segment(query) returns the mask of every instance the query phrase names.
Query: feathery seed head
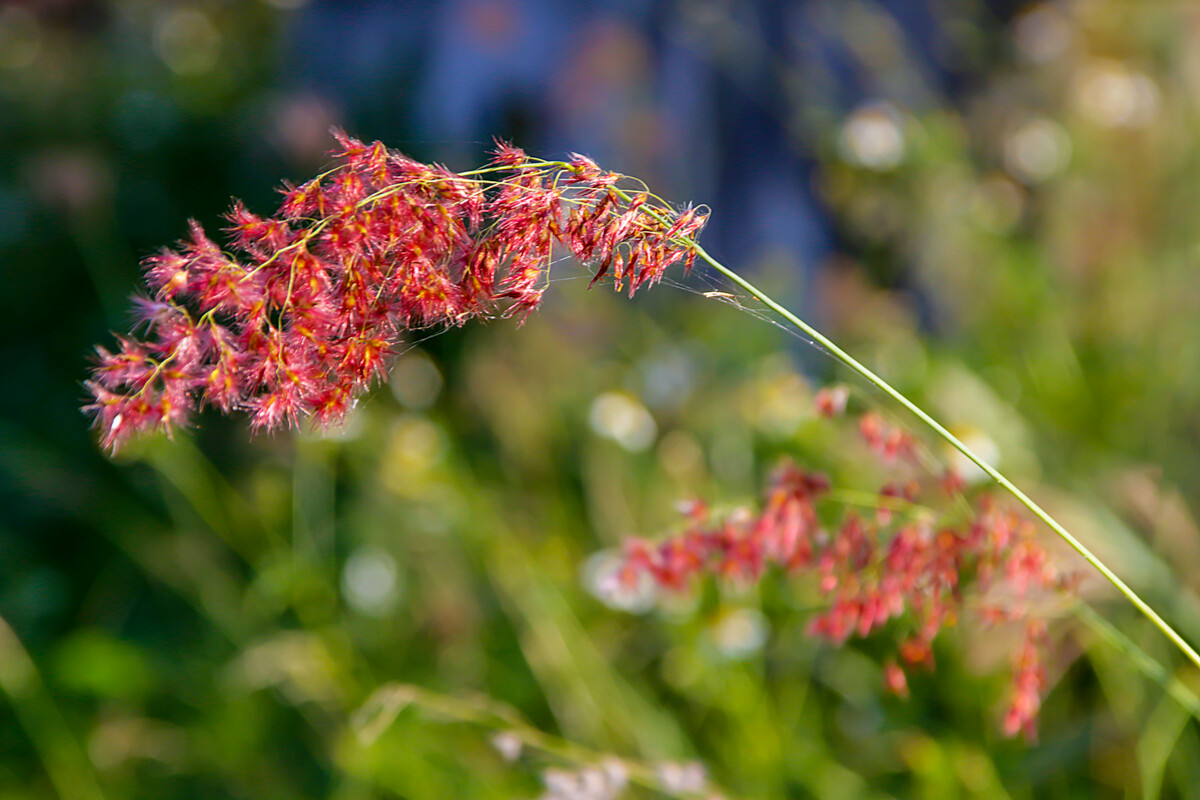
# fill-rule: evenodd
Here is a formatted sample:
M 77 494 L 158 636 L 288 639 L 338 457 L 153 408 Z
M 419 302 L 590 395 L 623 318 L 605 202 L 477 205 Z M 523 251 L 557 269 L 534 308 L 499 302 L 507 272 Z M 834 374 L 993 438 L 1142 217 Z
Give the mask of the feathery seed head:
M 184 426 L 198 406 L 248 411 L 253 427 L 271 430 L 311 417 L 318 424 L 336 424 L 370 385 L 385 375 L 385 362 L 408 329 L 463 324 L 474 317 L 498 314 L 524 319 L 540 305 L 554 248 L 562 245 L 595 270 L 598 281 L 611 270 L 616 288 L 631 291 L 659 280 L 668 265 L 695 258 L 691 242 L 706 218 L 692 209 L 681 215 L 641 193 L 631 196 L 618 187 L 621 177 L 578 155 L 569 163 L 530 159 L 521 148 L 499 141 L 487 168 L 459 175 L 439 165 L 420 163 L 377 142 L 368 145 L 336 129 L 335 168 L 298 186 L 284 183 L 279 212 L 264 218 L 235 201 L 226 217 L 230 254 L 223 251 L 193 219 L 186 240 L 144 260 L 151 297 L 135 300 L 137 321 L 147 329 L 143 340 L 122 339 L 115 355 L 101 348 L 88 388 L 93 401 L 84 408 L 94 416 L 104 446 L 114 451 L 135 432 Z

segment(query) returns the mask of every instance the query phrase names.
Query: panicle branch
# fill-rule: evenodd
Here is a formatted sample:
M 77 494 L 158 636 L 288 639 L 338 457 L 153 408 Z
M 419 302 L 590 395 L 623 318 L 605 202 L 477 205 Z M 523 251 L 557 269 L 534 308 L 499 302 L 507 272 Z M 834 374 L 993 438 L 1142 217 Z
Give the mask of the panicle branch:
M 254 428 L 271 430 L 309 418 L 321 426 L 339 422 L 374 381 L 385 377 L 387 361 L 407 330 L 462 324 L 475 317 L 514 316 L 523 321 L 540 304 L 554 249 L 561 246 L 595 271 L 594 283 L 611 272 L 615 288 L 630 292 L 659 280 L 668 267 L 682 260 L 689 268 L 695 257 L 692 241 L 707 217 L 691 207 L 679 214 L 649 194 L 618 189 L 625 176 L 604 171 L 583 155 L 556 162 L 533 159 L 511 144 L 498 142 L 491 161 L 481 169 L 459 175 L 437 164 L 423 164 L 377 142 L 368 145 L 336 130 L 335 167 L 300 186 L 284 184 L 282 204 L 273 216 L 261 217 L 235 201 L 226 217 L 230 253 L 220 248 L 194 220 L 181 244 L 144 260 L 149 296 L 135 300 L 138 322 L 146 328 L 141 338 L 119 338 L 115 353 L 98 346 L 86 410 L 93 415 L 104 446 L 114 451 L 138 431 L 178 429 L 202 406 L 248 412 Z

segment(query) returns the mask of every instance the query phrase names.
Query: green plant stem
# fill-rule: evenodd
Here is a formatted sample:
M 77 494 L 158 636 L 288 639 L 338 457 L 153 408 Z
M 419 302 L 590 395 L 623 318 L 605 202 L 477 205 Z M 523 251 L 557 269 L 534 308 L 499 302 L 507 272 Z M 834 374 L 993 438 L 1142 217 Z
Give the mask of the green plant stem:
M 1078 600 L 1074 605 L 1073 611 L 1079 619 L 1099 637 L 1126 656 L 1140 673 L 1156 683 L 1195 718 L 1200 720 L 1200 698 L 1188 687 L 1168 671 L 1127 636 L 1084 602 Z
M 47 776 L 62 800 L 103 800 L 103 795 L 84 749 L 76 739 L 41 678 L 36 665 L 16 634 L 4 619 L 0 617 L 0 693 L 7 696 L 17 717 L 42 761 Z
M 850 489 L 832 489 L 823 493 L 819 499 L 850 506 L 856 506 L 871 509 L 882 509 L 902 513 L 916 520 L 932 521 L 938 518 L 937 512 L 930 508 L 901 497 L 890 497 L 875 493 Z
M 782 306 L 745 279 L 716 260 L 699 245 L 692 243 L 697 256 L 723 275 L 748 292 L 778 315 L 798 328 L 827 350 L 833 357 L 860 375 L 907 409 L 1012 495 L 1032 513 L 1047 525 L 1097 570 L 1183 652 L 1194 665 L 1200 668 L 1200 654 L 1130 587 L 1081 542 L 1029 497 L 932 417 L 875 373 L 850 355 L 810 325 Z

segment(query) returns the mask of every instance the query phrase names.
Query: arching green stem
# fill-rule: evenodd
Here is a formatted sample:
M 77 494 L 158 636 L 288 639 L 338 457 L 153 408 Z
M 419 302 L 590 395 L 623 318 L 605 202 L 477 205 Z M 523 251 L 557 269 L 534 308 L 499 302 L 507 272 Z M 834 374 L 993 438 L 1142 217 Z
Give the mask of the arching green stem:
M 833 357 L 860 375 L 907 409 L 1012 495 L 1032 513 L 1047 525 L 1096 569 L 1188 657 L 1200 669 L 1200 654 L 1170 625 L 1115 573 L 1049 514 L 1010 481 L 937 421 L 875 373 L 850 355 L 810 325 L 782 306 L 745 279 L 716 260 L 699 245 L 692 243 L 698 257 L 756 298 L 778 315 L 798 328 L 828 351 Z

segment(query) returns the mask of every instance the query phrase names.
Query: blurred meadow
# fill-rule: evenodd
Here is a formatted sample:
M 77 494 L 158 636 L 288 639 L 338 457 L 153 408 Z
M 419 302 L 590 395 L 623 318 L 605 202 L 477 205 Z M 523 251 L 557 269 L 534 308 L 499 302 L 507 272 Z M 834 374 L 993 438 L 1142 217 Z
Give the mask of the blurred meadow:
M 888 476 L 851 431 L 813 413 L 815 389 L 846 376 L 803 338 L 763 321 L 755 303 L 701 268 L 627 301 L 566 258 L 555 266 L 546 304 L 521 327 L 503 318 L 414 339 L 344 429 L 252 436 L 243 418 L 206 413 L 185 436 L 142 439 L 108 459 L 80 410 L 92 347 L 128 329 L 127 299 L 141 284 L 138 260 L 184 236 L 189 216 L 219 230 L 231 195 L 271 212 L 280 180 L 304 181 L 326 165 L 330 125 L 460 170 L 480 164 L 497 135 L 551 159 L 575 150 L 646 182 L 664 198 L 713 208 L 702 243 L 931 410 L 1045 504 L 1195 644 L 1200 636 L 1200 49 L 1200 6 L 1185 2 L 936 0 L 649 1 L 455 0 L 445 2 L 33 0 L 0 3 L 0 625 L 0 798 L 568 798 L 544 772 L 626 760 L 631 797 L 838 798 L 1200 798 L 1200 723 L 1092 628 L 1066 614 L 1051 628 L 1050 682 L 1035 743 L 1002 737 L 1003 675 L 1013 640 L 963 625 L 939 636 L 936 673 L 911 675 L 909 700 L 882 690 L 886 632 L 835 649 L 804 634 L 812 610 L 780 574 L 747 591 L 706 583 L 690 594 L 625 608 L 597 588 L 597 575 L 626 538 L 675 531 L 680 500 L 702 497 L 719 508 L 754 502 L 781 456 L 873 494 Z M 1097 612 L 1195 691 L 1200 681 L 1161 635 L 1096 579 L 1080 588 Z M 861 401 L 907 423 L 884 399 L 856 383 Z

